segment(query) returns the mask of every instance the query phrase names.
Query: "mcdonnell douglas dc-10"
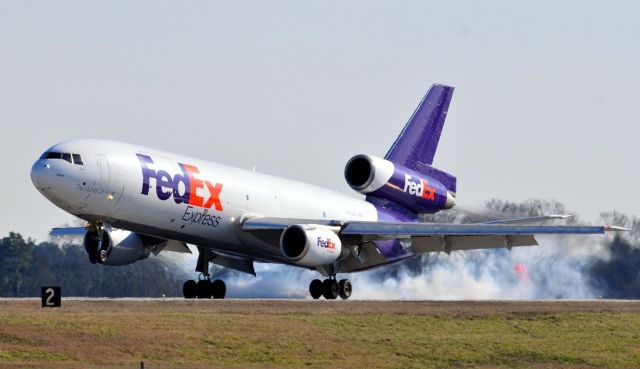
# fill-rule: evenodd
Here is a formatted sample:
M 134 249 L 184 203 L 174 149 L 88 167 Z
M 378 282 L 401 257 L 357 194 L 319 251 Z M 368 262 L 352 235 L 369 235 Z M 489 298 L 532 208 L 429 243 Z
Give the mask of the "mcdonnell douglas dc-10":
M 100 140 L 72 140 L 52 146 L 33 165 L 31 173 L 32 182 L 43 195 L 61 209 L 86 221 L 87 227 L 53 229 L 52 234 L 81 234 L 90 262 L 108 265 L 126 265 L 164 251 L 190 253 L 189 244 L 196 245 L 199 253 L 195 270 L 199 273 L 198 281 L 185 281 L 183 288 L 185 298 L 224 298 L 227 285 L 220 279 L 211 281 L 209 263 L 255 275 L 254 262 L 286 264 L 318 271 L 325 279 L 314 279 L 308 287 L 312 298 L 346 299 L 351 295 L 352 285 L 348 279 L 337 280 L 338 273 L 352 273 L 399 262 L 423 253 L 536 245 L 535 234 L 600 234 L 624 229 L 610 226 L 548 226 L 538 222 L 564 216 L 554 215 L 471 224 L 419 223 L 420 215 L 452 208 L 456 202 L 456 177 L 432 166 L 434 157 L 453 92 L 452 87 L 437 84 L 432 86 L 384 158 L 367 155 L 356 155 L 347 162 L 344 173 L 348 186 L 367 197 L 360 200 L 307 184 L 130 144 Z

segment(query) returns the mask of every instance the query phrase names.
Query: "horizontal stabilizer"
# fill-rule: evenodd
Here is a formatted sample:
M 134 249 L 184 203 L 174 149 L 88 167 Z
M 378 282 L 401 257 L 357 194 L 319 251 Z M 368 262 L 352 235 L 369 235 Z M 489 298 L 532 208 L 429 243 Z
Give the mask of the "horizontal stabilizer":
M 83 236 L 85 235 L 87 231 L 86 227 L 62 227 L 58 228 L 54 228 L 50 231 L 49 236 Z

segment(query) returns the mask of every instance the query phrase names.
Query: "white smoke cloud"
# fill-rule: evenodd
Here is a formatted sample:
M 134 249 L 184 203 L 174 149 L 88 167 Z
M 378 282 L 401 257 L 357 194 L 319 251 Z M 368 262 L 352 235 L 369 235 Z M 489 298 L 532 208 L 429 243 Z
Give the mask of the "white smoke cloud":
M 349 278 L 353 284 L 352 299 L 401 300 L 472 300 L 495 299 L 521 300 L 538 299 L 581 299 L 598 298 L 601 291 L 596 290 L 590 282 L 589 268 L 595 261 L 608 260 L 613 236 L 594 235 L 590 236 L 549 236 L 537 237 L 541 246 L 514 248 L 511 252 L 505 249 L 453 252 L 450 256 L 443 253 L 430 254 L 419 261 L 410 261 L 398 265 L 383 267 L 366 272 L 338 275 L 338 279 Z M 227 284 L 227 296 L 235 298 L 309 298 L 308 287 L 311 280 L 324 278 L 317 272 L 288 266 L 268 264 L 256 264 L 257 277 L 235 272 L 223 271 L 223 278 Z M 484 214 L 474 216 L 453 212 L 432 221 L 471 222 L 488 217 L 493 219 L 565 212 L 563 206 L 555 202 L 532 201 L 518 204 L 499 202 L 492 203 Z M 603 214 L 603 221 L 634 228 L 640 231 L 640 227 L 636 218 L 629 218 L 617 213 Z M 196 260 L 192 257 L 190 261 L 180 263 L 183 269 L 192 270 Z M 637 241 L 637 231 L 624 236 L 629 241 Z M 576 216 L 569 224 L 579 222 Z

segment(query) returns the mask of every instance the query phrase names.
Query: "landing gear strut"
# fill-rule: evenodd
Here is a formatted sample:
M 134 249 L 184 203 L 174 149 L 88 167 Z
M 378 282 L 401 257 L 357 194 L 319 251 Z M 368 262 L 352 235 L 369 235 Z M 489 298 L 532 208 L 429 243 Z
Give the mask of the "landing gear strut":
M 212 281 L 209 272 L 209 260 L 211 260 L 210 253 L 207 249 L 199 248 L 199 255 L 196 270 L 201 273 L 197 282 L 194 280 L 189 280 L 184 283 L 183 288 L 183 294 L 185 298 L 190 299 L 196 298 L 201 299 L 224 299 L 226 292 L 226 286 L 225 282 L 219 279 Z
M 322 296 L 328 300 L 334 300 L 339 296 L 345 300 L 351 296 L 352 290 L 352 283 L 347 279 L 343 279 L 338 282 L 335 275 L 333 275 L 323 281 L 315 278 L 310 284 L 309 291 L 313 299 L 318 299 Z

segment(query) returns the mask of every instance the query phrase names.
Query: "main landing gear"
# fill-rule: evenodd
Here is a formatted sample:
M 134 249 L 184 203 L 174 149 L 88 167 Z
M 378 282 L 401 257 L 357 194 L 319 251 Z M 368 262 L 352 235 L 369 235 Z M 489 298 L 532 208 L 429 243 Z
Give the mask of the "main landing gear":
M 186 281 L 183 286 L 183 293 L 185 298 L 190 299 L 198 298 L 199 299 L 224 299 L 226 292 L 226 285 L 223 280 L 217 279 L 211 282 L 210 276 L 202 274 L 198 282 L 191 280 Z
M 224 299 L 226 292 L 226 286 L 225 282 L 219 279 L 212 281 L 209 272 L 209 262 L 212 256 L 210 251 L 203 248 L 199 248 L 199 255 L 196 267 L 196 271 L 201 273 L 197 282 L 194 280 L 189 280 L 184 283 L 183 288 L 183 294 L 185 298 L 190 299 L 198 298 L 199 299 Z
M 318 299 L 322 296 L 328 300 L 334 300 L 339 296 L 345 300 L 351 296 L 352 290 L 352 283 L 347 279 L 343 279 L 338 282 L 335 275 L 333 275 L 323 281 L 315 279 L 309 284 L 309 291 L 313 299 Z

